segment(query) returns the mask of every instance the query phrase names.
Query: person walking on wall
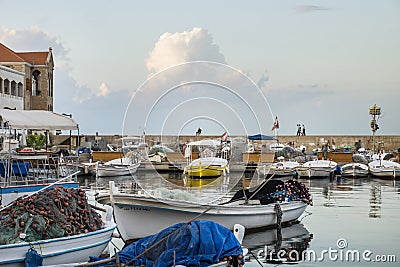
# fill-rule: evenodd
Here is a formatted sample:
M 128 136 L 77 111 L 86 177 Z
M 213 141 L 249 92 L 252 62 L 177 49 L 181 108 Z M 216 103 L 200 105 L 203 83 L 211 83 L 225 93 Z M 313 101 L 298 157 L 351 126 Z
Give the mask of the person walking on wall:
M 302 126 L 302 135 L 305 136 L 306 134 L 306 130 L 304 124 Z
M 299 124 L 297 124 L 297 134 L 295 135 L 300 136 L 301 134 L 301 125 Z

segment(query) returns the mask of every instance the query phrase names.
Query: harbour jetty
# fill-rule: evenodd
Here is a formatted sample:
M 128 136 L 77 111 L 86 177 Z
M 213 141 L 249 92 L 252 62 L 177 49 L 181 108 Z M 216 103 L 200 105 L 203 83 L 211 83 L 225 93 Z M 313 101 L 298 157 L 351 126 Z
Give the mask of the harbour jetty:
M 393 151 L 400 148 L 400 135 L 376 135 L 374 138 L 370 135 L 319 135 L 299 136 L 290 135 L 286 136 L 279 136 L 278 139 L 281 144 L 289 144 L 294 147 L 306 146 L 308 152 L 318 148 L 320 148 L 326 142 L 337 147 L 340 146 L 355 146 L 356 143 L 360 143 L 360 145 L 366 149 L 373 149 L 373 144 L 375 141 L 375 147 L 379 146 L 387 151 Z M 106 151 L 107 149 L 107 144 L 118 144 L 121 135 L 80 135 L 79 138 L 75 135 L 54 135 L 52 138 L 52 143 L 57 146 L 62 145 L 75 147 L 84 145 L 85 143 L 89 143 L 93 144 L 97 143 L 100 149 Z M 189 135 L 180 136 L 164 135 L 146 135 L 145 140 L 148 145 L 152 146 L 158 143 L 169 144 L 185 144 L 183 143 L 204 139 L 211 139 L 220 138 L 220 136 L 212 135 L 203 135 L 199 136 Z M 230 136 L 234 138 L 239 136 Z

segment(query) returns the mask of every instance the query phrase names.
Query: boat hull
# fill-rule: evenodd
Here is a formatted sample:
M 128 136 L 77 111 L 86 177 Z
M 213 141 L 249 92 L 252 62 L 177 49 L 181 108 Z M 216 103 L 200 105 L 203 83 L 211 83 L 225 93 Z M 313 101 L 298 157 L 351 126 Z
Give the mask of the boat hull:
M 195 177 L 208 178 L 212 178 L 220 176 L 223 174 L 226 168 L 226 167 L 200 166 L 188 166 L 186 170 L 189 176 Z
M 378 177 L 382 179 L 399 179 L 400 177 L 400 164 L 398 163 L 385 160 L 376 160 L 374 161 L 369 163 L 369 170 L 372 176 Z
M 314 167 L 312 167 L 310 168 L 306 167 L 301 167 L 296 169 L 297 173 L 298 172 L 299 177 L 304 178 L 323 178 L 330 177 L 333 173 L 335 170 L 335 168 Z
M 56 265 L 70 263 L 71 261 L 82 262 L 88 261 L 90 256 L 100 256 L 110 241 L 113 232 L 116 227 L 115 223 L 111 222 L 107 222 L 104 228 L 90 233 L 47 240 L 36 241 L 36 242 L 12 244 L 0 246 L 0 267 L 23 267 L 26 254 L 32 246 L 43 258 L 43 265 Z
M 114 217 L 121 235 L 124 240 L 136 239 L 156 233 L 162 229 L 177 223 L 197 219 L 212 220 L 232 230 L 235 223 L 241 224 L 247 229 L 253 229 L 266 227 L 276 225 L 276 213 L 274 209 L 275 204 L 263 205 L 240 205 L 236 204 L 224 205 L 200 205 L 193 203 L 186 203 L 183 201 L 162 200 L 121 194 L 111 196 L 114 210 Z M 286 202 L 280 203 L 283 214 L 282 217 L 282 222 L 296 221 L 305 210 L 307 205 L 302 202 Z
M 390 179 L 399 179 L 400 177 L 400 169 L 392 170 L 394 169 L 379 169 L 371 168 L 370 171 L 371 175 L 376 177 Z
M 358 170 L 346 170 L 341 172 L 341 176 L 346 177 L 364 177 L 368 176 L 369 172 L 370 171 Z
M 140 164 L 132 164 L 134 165 L 124 166 L 99 166 L 96 171 L 98 177 L 112 177 L 129 175 L 134 174 L 136 173 L 138 168 Z
M 210 177 L 211 178 L 221 176 L 224 172 L 228 170 L 228 161 L 225 159 L 220 158 L 216 157 L 208 157 L 204 158 L 200 158 L 193 161 L 186 167 L 184 172 L 188 174 L 189 176 L 194 177 L 206 178 Z
M 346 164 L 342 166 L 341 171 L 341 176 L 346 177 L 351 177 L 355 178 L 360 177 L 364 177 L 368 176 L 369 172 L 369 169 L 367 165 L 358 163 L 349 163 L 351 164 Z

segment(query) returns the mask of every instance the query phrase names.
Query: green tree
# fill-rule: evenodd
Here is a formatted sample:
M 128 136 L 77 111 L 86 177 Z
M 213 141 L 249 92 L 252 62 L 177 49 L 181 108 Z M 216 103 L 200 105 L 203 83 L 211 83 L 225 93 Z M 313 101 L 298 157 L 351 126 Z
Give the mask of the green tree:
M 41 134 L 33 133 L 35 134 L 29 134 L 27 137 L 27 146 L 32 147 L 36 149 L 41 149 L 44 147 L 46 140 L 46 139 L 45 135 Z

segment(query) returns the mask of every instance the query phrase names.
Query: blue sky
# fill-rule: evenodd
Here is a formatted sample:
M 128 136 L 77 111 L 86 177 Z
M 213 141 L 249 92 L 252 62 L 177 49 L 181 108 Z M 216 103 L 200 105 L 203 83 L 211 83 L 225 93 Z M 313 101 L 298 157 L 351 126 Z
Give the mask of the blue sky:
M 370 135 L 368 108 L 374 104 L 381 106 L 383 114 L 378 122 L 380 126 L 378 134 L 400 135 L 400 126 L 398 116 L 400 93 L 400 3 L 396 1 L 170 1 L 24 1 L 0 0 L 2 13 L 0 27 L 0 41 L 15 51 L 46 51 L 51 45 L 55 59 L 55 96 L 54 111 L 62 113 L 72 113 L 84 134 L 101 134 L 140 133 L 144 130 L 149 134 L 169 133 L 192 134 L 200 126 L 205 134 L 219 134 L 226 129 L 230 134 L 254 133 L 275 134 L 271 130 L 274 118 L 278 116 L 280 127 L 278 135 L 295 135 L 297 123 L 305 124 L 308 135 Z M 166 97 L 149 113 L 150 108 L 169 86 L 198 79 L 206 79 L 227 85 L 240 97 L 235 99 L 218 86 L 182 86 L 170 100 Z M 228 66 L 223 71 L 207 70 L 199 76 L 199 69 L 163 69 L 179 64 L 198 60 L 217 62 Z M 141 93 L 135 93 L 146 80 L 158 78 L 158 82 L 150 82 L 155 88 L 143 87 Z M 239 75 L 250 78 L 259 88 L 237 81 Z M 252 106 L 251 112 L 242 108 L 243 99 Z M 161 71 L 169 83 L 162 81 Z M 262 91 L 265 101 L 258 90 Z

